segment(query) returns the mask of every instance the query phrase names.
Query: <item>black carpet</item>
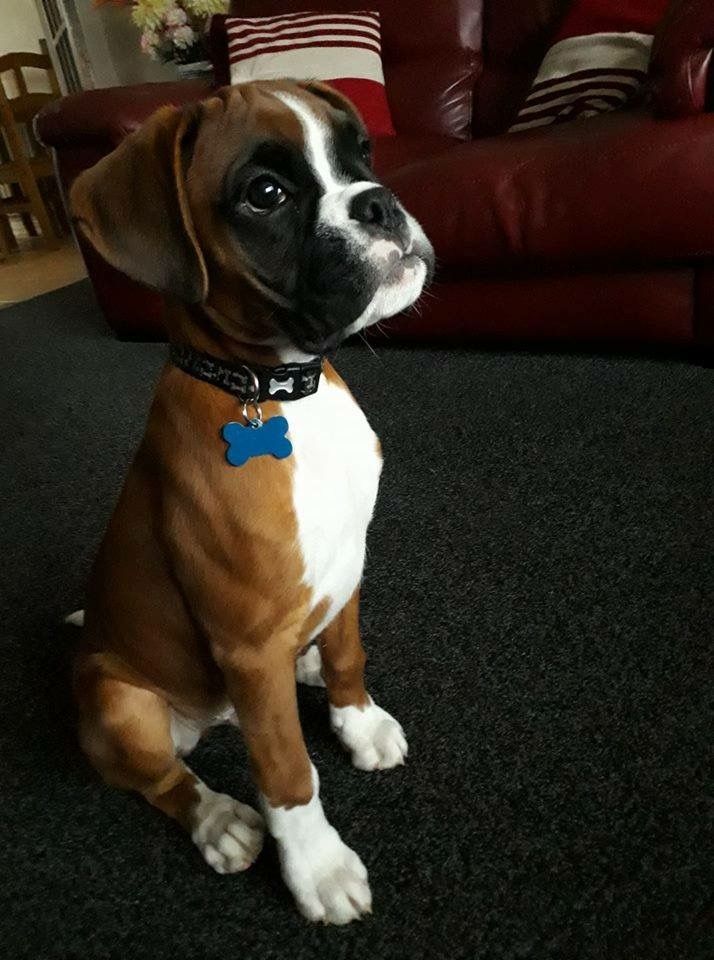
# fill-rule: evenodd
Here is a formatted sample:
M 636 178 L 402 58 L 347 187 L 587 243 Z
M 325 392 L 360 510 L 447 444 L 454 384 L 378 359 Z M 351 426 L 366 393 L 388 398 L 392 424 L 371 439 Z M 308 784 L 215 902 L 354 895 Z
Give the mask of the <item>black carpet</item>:
M 246 875 L 215 876 L 181 832 L 142 801 L 101 786 L 74 745 L 66 686 L 70 631 L 57 622 L 81 603 L 84 578 L 141 427 L 164 347 L 119 343 L 103 328 L 89 288 L 82 283 L 0 313 L 2 444 L 2 631 L 1 672 L 0 955 L 9 960 L 254 958 L 284 960 L 360 958 L 700 960 L 714 956 L 707 899 L 712 857 L 706 803 L 711 716 L 711 647 L 714 606 L 712 430 L 714 375 L 706 369 L 669 359 L 380 348 L 375 359 L 363 345 L 343 347 L 337 363 L 383 439 L 387 463 L 371 540 L 362 616 L 374 697 L 402 721 L 412 746 L 406 768 L 376 775 L 354 771 L 329 731 L 322 690 L 301 694 L 306 738 L 320 771 L 327 812 L 370 869 L 375 916 L 344 929 L 311 927 L 298 915 L 281 885 L 271 844 Z M 218 730 L 195 752 L 193 765 L 211 785 L 252 801 L 243 748 L 232 731 Z

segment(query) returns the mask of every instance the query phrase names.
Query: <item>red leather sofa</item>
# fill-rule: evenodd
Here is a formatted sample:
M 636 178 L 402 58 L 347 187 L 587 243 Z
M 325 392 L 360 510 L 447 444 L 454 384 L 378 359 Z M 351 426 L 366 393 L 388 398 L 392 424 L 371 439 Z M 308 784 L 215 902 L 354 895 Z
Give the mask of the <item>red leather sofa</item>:
M 570 0 L 409 0 L 373 0 L 372 7 L 381 10 L 385 77 L 397 136 L 375 142 L 376 170 L 421 221 L 436 247 L 438 277 L 419 314 L 390 321 L 390 339 L 440 338 L 445 341 L 622 341 L 711 347 L 714 343 L 714 118 L 708 112 L 714 27 L 714 4 L 709 0 L 674 0 L 657 33 L 651 68 L 653 94 L 651 107 L 512 135 L 506 133 Z M 55 150 L 60 177 L 66 187 L 78 173 L 105 154 L 161 104 L 182 104 L 209 93 L 208 82 L 184 81 L 86 92 L 66 98 L 39 117 L 40 137 Z M 91 249 L 83 251 L 97 296 L 112 327 L 123 337 L 162 337 L 163 299 L 108 267 Z M 242 17 L 305 9 L 353 9 L 355 0 L 238 0 Z

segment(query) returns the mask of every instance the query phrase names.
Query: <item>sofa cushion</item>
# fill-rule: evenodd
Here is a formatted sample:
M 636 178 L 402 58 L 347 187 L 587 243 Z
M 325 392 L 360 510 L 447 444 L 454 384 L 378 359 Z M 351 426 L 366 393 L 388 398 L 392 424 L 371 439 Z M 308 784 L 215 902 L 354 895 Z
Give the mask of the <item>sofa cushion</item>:
M 511 132 L 588 117 L 620 108 L 641 99 L 645 86 L 654 31 L 664 12 L 667 0 L 628 0 L 624 4 L 619 0 L 576 0 L 557 33 L 541 64 L 528 96 L 511 127 Z
M 394 126 L 398 134 L 433 135 L 466 139 L 470 137 L 474 87 L 480 71 L 482 0 L 421 0 L 405 5 L 404 0 L 373 0 L 365 6 L 379 11 L 382 31 L 382 54 L 387 94 Z M 271 16 L 303 10 L 308 6 L 315 11 L 343 12 L 355 9 L 355 0 L 252 0 L 233 0 L 230 13 L 240 17 Z
M 423 225 L 443 266 L 481 272 L 508 272 L 521 267 L 570 269 L 578 265 L 625 266 L 643 263 L 667 263 L 714 256 L 711 212 L 714 208 L 714 179 L 710 174 L 714 145 L 714 124 L 707 114 L 667 124 L 638 113 L 611 113 L 582 124 L 567 124 L 452 146 L 443 153 L 390 172 L 385 179 Z
M 573 0 L 521 0 L 517 3 L 497 2 L 490 0 L 485 4 L 483 30 L 483 70 L 477 86 L 474 106 L 473 131 L 476 136 L 489 135 L 507 130 L 522 103 L 555 32 Z
M 373 163 L 375 171 L 380 178 L 384 178 L 395 171 L 407 167 L 428 157 L 432 157 L 441 154 L 450 147 L 457 145 L 461 142 L 454 138 L 431 136 L 406 136 L 401 135 L 393 137 L 378 137 L 373 140 Z
M 418 310 L 410 310 L 367 329 L 367 335 L 377 342 L 424 341 L 453 344 L 495 342 L 505 343 L 568 342 L 649 343 L 683 345 L 691 342 L 694 334 L 692 323 L 694 308 L 700 297 L 695 295 L 696 271 L 689 266 L 656 270 L 583 271 L 564 274 L 536 273 L 454 280 L 437 280 L 420 303 Z M 700 342 L 714 344 L 714 333 L 710 319 L 714 302 L 714 277 L 708 288 L 706 279 L 698 287 L 705 304 L 696 334 Z
M 219 15 L 213 18 L 210 27 L 211 53 L 217 78 L 235 84 L 256 80 L 289 77 L 296 79 L 325 81 L 354 102 L 372 136 L 393 134 L 394 130 L 384 86 L 382 63 L 379 13 L 374 11 L 352 11 L 343 14 L 303 12 L 277 17 L 250 18 Z

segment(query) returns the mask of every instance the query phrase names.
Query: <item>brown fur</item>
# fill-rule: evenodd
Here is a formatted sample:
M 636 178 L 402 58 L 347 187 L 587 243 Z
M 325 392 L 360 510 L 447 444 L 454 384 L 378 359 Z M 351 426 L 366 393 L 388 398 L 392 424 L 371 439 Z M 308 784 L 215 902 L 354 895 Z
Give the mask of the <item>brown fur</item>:
M 364 669 L 366 661 L 366 655 L 362 646 L 359 629 L 359 590 L 356 590 L 343 609 L 323 631 L 319 641 L 322 655 L 323 673 L 330 702 L 335 707 L 355 706 L 364 707 L 368 702 L 368 696 L 364 684 Z
M 224 423 L 241 415 L 236 400 L 168 365 L 161 374 L 144 435 L 104 538 L 89 584 L 83 645 L 75 666 L 75 690 L 80 709 L 80 736 L 85 751 L 108 782 L 141 792 L 148 800 L 188 828 L 198 797 L 195 777 L 176 756 L 170 733 L 170 706 L 202 723 L 218 715 L 229 701 L 235 705 L 258 787 L 275 806 L 306 803 L 312 795 L 310 767 L 297 713 L 294 660 L 325 613 L 327 600 L 317 604 L 304 584 L 292 498 L 292 463 L 257 457 L 238 470 L 225 464 L 218 432 Z M 162 109 L 112 154 L 77 180 L 70 201 L 81 229 L 109 262 L 148 283 L 193 301 L 194 305 L 175 307 L 170 323 L 171 338 L 217 355 L 269 363 L 271 354 L 254 343 L 264 334 L 269 307 L 249 265 L 215 213 L 218 191 L 244 131 L 251 126 L 300 141 L 303 134 L 293 116 L 254 86 L 218 94 L 189 112 Z M 322 637 L 329 694 L 336 705 L 365 703 L 356 595 Z M 272 416 L 276 404 L 263 403 L 264 417 Z M 328 366 L 326 376 L 343 383 Z

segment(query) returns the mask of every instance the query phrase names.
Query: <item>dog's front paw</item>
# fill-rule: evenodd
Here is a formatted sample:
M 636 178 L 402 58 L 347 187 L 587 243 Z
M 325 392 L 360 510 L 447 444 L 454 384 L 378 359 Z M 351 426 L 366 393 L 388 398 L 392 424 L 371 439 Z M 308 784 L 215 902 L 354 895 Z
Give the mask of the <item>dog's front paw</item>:
M 283 876 L 296 901 L 299 911 L 309 920 L 339 925 L 343 925 L 372 912 L 372 901 L 367 872 L 359 856 L 344 843 L 335 829 L 326 822 L 318 838 L 313 836 L 310 843 L 278 842 Z
M 330 707 L 331 725 L 345 748 L 351 751 L 353 766 L 365 770 L 387 769 L 404 763 L 408 752 L 407 742 L 401 725 L 389 714 L 377 705 L 369 697 L 369 703 L 363 708 L 351 706 L 345 707 Z
M 201 783 L 198 788 L 200 793 L 200 800 L 193 814 L 194 825 L 190 835 L 208 864 L 221 874 L 238 872 L 247 869 L 254 861 L 262 849 L 264 829 L 263 819 L 257 811 L 225 794 L 214 792 Z

